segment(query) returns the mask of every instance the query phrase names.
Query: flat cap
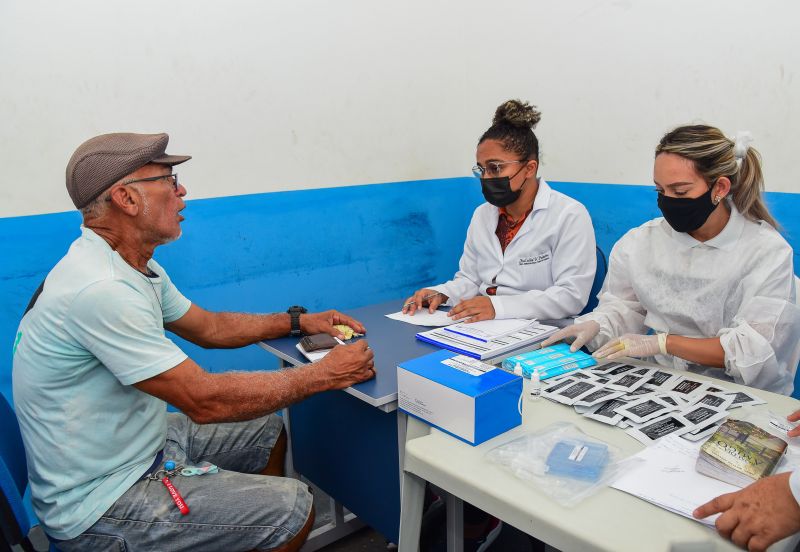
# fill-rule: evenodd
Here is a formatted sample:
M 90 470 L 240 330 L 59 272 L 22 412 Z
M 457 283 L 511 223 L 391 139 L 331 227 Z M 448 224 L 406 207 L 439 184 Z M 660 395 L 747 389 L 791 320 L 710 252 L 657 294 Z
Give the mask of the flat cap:
M 180 155 L 169 155 L 165 153 L 169 138 L 168 134 L 111 133 L 94 137 L 81 144 L 72 155 L 66 169 L 66 184 L 67 190 L 75 206 L 79 209 L 83 208 L 116 182 L 125 176 L 148 164 L 153 163 L 173 166 L 189 160 L 192 156 Z

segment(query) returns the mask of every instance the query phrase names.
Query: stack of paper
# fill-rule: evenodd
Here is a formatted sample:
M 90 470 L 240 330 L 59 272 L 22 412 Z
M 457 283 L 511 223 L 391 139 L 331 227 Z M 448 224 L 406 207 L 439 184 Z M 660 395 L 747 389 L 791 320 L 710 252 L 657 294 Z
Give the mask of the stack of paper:
M 516 319 L 502 319 L 500 320 L 488 320 L 471 323 L 467 322 L 463 322 L 447 326 L 445 330 L 451 332 L 485 342 L 506 336 L 524 329 L 536 323 L 536 320 Z
M 629 463 L 629 468 L 610 486 L 685 517 L 693 519 L 692 512 L 699 506 L 718 496 L 739 490 L 734 486 L 695 472 L 695 463 L 698 456 L 700 444 L 690 442 L 675 436 L 668 436 L 652 446 L 646 448 L 633 457 L 634 461 Z M 717 516 L 712 516 L 700 521 L 713 528 Z
M 446 328 L 439 328 L 423 332 L 417 333 L 415 338 L 464 355 L 483 360 L 499 357 L 508 352 L 517 350 L 539 342 L 556 332 L 558 328 L 533 322 L 534 323 L 522 329 L 501 337 L 497 337 L 487 341 L 473 337 L 450 331 Z

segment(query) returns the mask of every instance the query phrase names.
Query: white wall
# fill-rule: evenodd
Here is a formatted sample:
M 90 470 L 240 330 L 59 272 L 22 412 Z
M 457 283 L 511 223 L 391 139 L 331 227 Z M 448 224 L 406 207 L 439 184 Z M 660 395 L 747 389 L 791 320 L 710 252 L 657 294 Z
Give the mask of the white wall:
M 704 120 L 732 134 L 738 129 L 751 130 L 765 159 L 768 190 L 800 192 L 794 167 L 800 123 L 800 50 L 796 36 L 800 7 L 796 1 L 705 0 L 601 1 L 484 0 L 381 2 L 377 0 L 200 2 L 196 0 L 142 0 L 134 3 L 105 0 L 0 0 L 0 217 L 72 209 L 64 189 L 63 171 L 70 154 L 81 141 L 98 133 L 115 131 L 170 132 L 172 152 L 194 154 L 194 160 L 179 169 L 192 197 L 210 197 L 257 192 L 466 175 L 474 161 L 474 142 L 488 125 L 495 107 L 510 96 L 534 101 L 544 112 L 538 132 L 544 153 L 542 174 L 554 180 L 643 184 L 651 181 L 652 148 L 664 131 L 675 124 Z

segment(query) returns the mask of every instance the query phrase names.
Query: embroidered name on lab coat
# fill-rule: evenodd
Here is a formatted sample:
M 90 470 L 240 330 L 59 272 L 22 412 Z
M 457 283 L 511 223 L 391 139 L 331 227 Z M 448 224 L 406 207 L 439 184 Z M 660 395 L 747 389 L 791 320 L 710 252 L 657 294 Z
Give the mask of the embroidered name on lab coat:
M 521 257 L 519 260 L 519 266 L 533 265 L 550 259 L 550 253 L 546 252 L 535 256 L 529 257 Z

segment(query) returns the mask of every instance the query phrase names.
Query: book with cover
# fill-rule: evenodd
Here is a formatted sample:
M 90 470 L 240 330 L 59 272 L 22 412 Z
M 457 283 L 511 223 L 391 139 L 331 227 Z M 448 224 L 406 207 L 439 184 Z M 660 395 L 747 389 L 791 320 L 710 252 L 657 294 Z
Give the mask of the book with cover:
M 696 471 L 703 474 L 740 487 L 744 487 L 763 477 L 771 475 L 787 448 L 787 442 L 747 421 L 729 419 L 701 446 L 696 465 Z

